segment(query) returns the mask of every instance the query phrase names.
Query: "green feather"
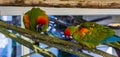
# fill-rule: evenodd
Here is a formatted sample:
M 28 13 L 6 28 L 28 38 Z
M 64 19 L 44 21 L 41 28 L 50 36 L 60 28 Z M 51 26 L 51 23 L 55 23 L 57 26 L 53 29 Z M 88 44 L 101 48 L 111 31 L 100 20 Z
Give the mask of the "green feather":
M 48 23 L 43 26 L 42 32 L 46 32 L 49 25 Z
M 84 22 L 86 23 L 82 23 L 78 26 L 80 27 L 75 27 L 79 30 L 81 28 L 87 28 L 89 31 L 85 33 L 85 35 L 84 36 L 80 36 L 81 32 L 75 33 L 73 33 L 73 38 L 78 42 L 83 45 L 88 47 L 89 48 L 95 48 L 95 46 L 99 45 L 103 39 L 107 39 L 106 38 L 115 34 L 114 30 L 113 30 L 108 27 L 94 23 L 95 22 Z M 90 29 L 93 28 L 92 30 Z
M 30 22 L 30 29 L 29 30 L 36 32 L 38 32 L 38 31 L 36 31 L 37 21 L 38 16 L 41 16 L 46 17 L 48 15 L 44 12 L 46 11 L 44 11 L 39 8 L 37 8 L 33 7 L 33 8 L 25 13 L 26 14 L 28 15 Z M 41 32 L 47 30 L 48 26 L 48 24 L 47 24 L 43 27 L 42 31 L 40 31 Z M 24 23 L 24 20 L 23 21 Z

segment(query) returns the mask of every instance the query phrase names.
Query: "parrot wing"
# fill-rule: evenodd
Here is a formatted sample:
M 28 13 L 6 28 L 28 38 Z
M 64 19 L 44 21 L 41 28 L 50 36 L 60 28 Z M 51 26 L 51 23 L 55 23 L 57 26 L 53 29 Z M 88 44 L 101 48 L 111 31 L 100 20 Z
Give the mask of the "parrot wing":
M 25 17 L 24 18 L 23 16 L 23 21 L 26 29 L 28 29 L 32 31 L 35 31 L 35 28 L 34 28 L 36 24 L 35 22 L 37 22 L 33 19 L 31 19 L 35 17 L 33 16 L 36 14 L 33 14 L 35 9 L 34 6 L 31 10 L 27 11 L 24 15 L 25 16 L 27 16 L 28 19 L 27 19 L 29 22 L 29 24 L 24 21 L 26 20 Z M 28 26 L 25 25 L 28 24 Z M 29 28 L 26 27 L 30 26 L 29 27 Z
M 120 37 L 116 35 L 112 36 L 111 36 L 101 41 L 102 43 L 111 42 L 115 42 L 120 41 Z
M 110 36 L 114 35 L 115 31 L 114 33 L 114 30 L 113 30 L 108 27 L 94 23 L 95 22 L 84 22 L 86 23 L 81 23 L 78 29 L 79 32 L 73 33 L 73 38 L 78 42 L 83 45 L 88 47 L 89 48 L 94 48 L 101 43 L 101 41 L 105 39 Z
M 36 10 L 36 8 L 32 8 L 29 14 L 30 22 L 30 29 L 31 31 L 35 31 L 38 32 L 36 31 L 37 19 L 36 21 L 38 14 Z

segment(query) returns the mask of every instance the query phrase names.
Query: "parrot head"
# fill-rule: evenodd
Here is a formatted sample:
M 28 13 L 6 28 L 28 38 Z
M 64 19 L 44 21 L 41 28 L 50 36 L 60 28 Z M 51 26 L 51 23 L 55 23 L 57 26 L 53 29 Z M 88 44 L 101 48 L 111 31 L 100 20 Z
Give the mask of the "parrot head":
M 46 25 L 48 25 L 49 20 L 47 20 L 49 19 L 43 16 L 38 16 L 37 21 L 37 26 L 36 26 L 38 31 L 42 31 L 42 33 L 45 28 L 46 30 L 45 26 L 46 28 Z
M 64 35 L 66 40 L 72 40 L 71 28 L 69 27 L 67 27 L 64 31 Z
M 64 35 L 67 36 L 71 36 L 71 31 L 69 27 L 64 30 Z
M 78 30 L 78 26 L 68 26 L 64 31 L 64 36 L 70 40 L 74 39 L 72 38 L 74 37 L 72 37 L 74 32 L 77 30 Z
M 42 16 L 38 16 L 37 23 L 39 25 L 44 25 L 48 23 L 48 19 Z

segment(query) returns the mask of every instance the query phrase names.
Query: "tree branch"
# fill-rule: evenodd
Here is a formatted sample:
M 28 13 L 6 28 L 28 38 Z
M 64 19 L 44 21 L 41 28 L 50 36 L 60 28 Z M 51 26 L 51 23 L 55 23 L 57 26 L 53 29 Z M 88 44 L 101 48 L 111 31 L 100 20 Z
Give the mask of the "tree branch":
M 110 46 L 120 49 L 120 43 L 118 42 L 114 42 L 110 43 L 103 43 L 105 44 L 109 46 Z
M 66 51 L 70 53 L 73 53 L 74 54 L 79 56 L 80 53 L 78 51 L 78 53 L 74 51 L 76 50 L 70 49 L 70 47 L 74 48 L 83 49 L 81 48 L 83 47 L 78 44 L 67 41 L 61 39 L 56 37 L 52 37 L 44 35 L 42 35 L 38 33 L 33 32 L 29 30 L 14 26 L 1 21 L 0 22 L 0 27 L 2 27 L 13 30 L 20 33 L 21 34 L 25 36 L 25 34 L 33 36 L 31 37 L 30 36 L 26 36 L 29 38 L 33 40 L 33 38 L 32 37 L 34 37 L 36 38 L 35 41 L 38 40 L 36 41 L 42 42 L 49 45 L 55 47 L 64 51 Z M 90 49 L 92 50 L 88 49 L 84 49 L 90 51 L 91 51 L 91 52 L 99 54 L 106 57 L 117 57 L 115 56 L 102 51 L 95 49 Z M 63 48 L 60 47 L 65 47 L 65 49 Z M 86 57 L 88 56 L 87 54 Z M 45 42 L 43 42 L 43 41 L 44 41 Z M 69 47 L 69 48 L 68 49 L 68 47 Z M 75 52 L 76 53 L 74 53 L 74 52 Z
M 23 45 L 33 50 L 35 50 L 34 46 L 35 47 L 40 49 L 37 49 L 38 53 L 46 57 L 57 57 L 49 51 L 45 49 L 39 47 L 35 45 L 28 41 L 27 41 L 20 37 L 15 35 L 15 34 L 8 32 L 7 29 L 3 28 L 0 28 L 0 32 L 14 40 Z

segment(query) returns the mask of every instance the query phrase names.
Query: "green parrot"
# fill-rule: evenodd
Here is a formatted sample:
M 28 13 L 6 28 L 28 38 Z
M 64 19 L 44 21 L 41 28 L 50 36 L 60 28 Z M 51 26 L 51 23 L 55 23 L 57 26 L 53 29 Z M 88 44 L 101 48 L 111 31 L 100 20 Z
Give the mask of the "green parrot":
M 90 48 L 94 48 L 98 45 L 105 39 L 115 34 L 114 30 L 113 30 L 110 28 L 109 27 L 94 23 L 95 22 L 86 22 L 82 23 L 80 25 L 67 27 L 64 31 L 64 35 L 68 37 L 71 36 L 72 36 L 75 41 L 83 46 Z
M 25 26 L 25 28 L 34 32 L 41 33 L 42 32 L 46 33 L 47 31 L 48 26 L 49 22 L 48 16 L 45 11 L 44 11 L 39 8 L 37 8 L 33 7 L 32 9 L 26 12 L 23 16 L 23 22 Z M 35 44 L 39 45 L 38 41 L 37 43 L 36 41 Z

